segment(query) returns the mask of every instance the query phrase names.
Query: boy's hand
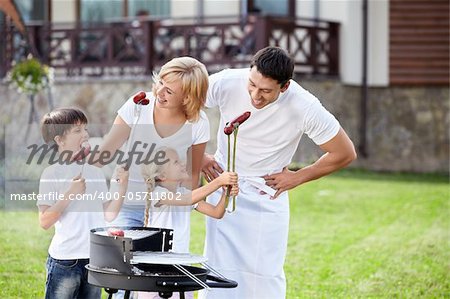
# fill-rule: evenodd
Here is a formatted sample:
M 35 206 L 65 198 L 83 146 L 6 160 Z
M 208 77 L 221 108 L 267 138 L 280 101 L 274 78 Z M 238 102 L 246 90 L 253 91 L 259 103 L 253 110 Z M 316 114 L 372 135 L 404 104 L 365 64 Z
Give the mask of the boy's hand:
M 81 194 L 85 193 L 86 187 L 85 179 L 79 174 L 73 178 L 71 183 L 67 192 L 70 194 Z
M 233 172 L 223 172 L 222 175 L 221 173 L 217 179 L 220 186 L 230 185 L 234 185 L 237 184 L 238 180 L 238 176 L 237 173 Z
M 230 196 L 237 196 L 239 192 L 239 188 L 237 184 L 234 185 L 233 184 L 230 190 Z

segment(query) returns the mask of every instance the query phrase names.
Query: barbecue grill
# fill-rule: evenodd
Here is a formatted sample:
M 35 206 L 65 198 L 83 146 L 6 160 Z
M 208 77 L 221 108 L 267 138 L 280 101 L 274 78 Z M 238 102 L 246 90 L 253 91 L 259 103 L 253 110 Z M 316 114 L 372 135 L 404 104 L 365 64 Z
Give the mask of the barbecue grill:
M 185 298 L 184 292 L 214 288 L 233 288 L 237 286 L 236 282 L 228 279 L 206 264 L 206 257 L 187 254 L 180 254 L 171 252 L 173 239 L 173 231 L 168 229 L 145 227 L 117 227 L 125 232 L 123 237 L 108 235 L 108 228 L 97 228 L 91 230 L 90 239 L 90 260 L 87 266 L 89 283 L 104 288 L 110 299 L 117 290 L 125 290 L 125 299 L 129 299 L 130 291 L 141 291 L 158 292 L 161 298 L 170 298 L 174 292 L 178 292 L 181 299 Z M 200 264 L 204 267 L 191 266 L 191 264 Z

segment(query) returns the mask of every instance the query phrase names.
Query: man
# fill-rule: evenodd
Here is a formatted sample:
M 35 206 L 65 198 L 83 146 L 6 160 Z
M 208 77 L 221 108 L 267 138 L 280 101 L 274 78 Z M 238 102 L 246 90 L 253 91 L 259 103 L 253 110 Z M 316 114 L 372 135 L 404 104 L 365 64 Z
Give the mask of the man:
M 285 298 L 286 285 L 283 267 L 287 248 L 289 215 L 289 199 L 286 191 L 305 183 L 319 178 L 348 165 L 357 157 L 351 141 L 336 119 L 322 106 L 318 99 L 292 80 L 294 62 L 284 50 L 276 47 L 267 47 L 257 52 L 252 60 L 250 69 L 232 69 L 222 71 L 211 76 L 206 105 L 208 107 L 218 107 L 221 115 L 219 130 L 217 136 L 217 150 L 214 157 L 205 154 L 202 170 L 208 180 L 213 179 L 226 168 L 227 158 L 227 138 L 223 132 L 223 128 L 227 122 L 246 111 L 252 112 L 250 118 L 240 126 L 236 154 L 236 170 L 240 178 L 240 193 L 236 200 L 236 211 L 227 215 L 221 220 L 207 219 L 207 233 L 205 251 L 210 265 L 225 276 L 238 282 L 239 286 L 234 289 L 215 289 L 201 295 L 210 298 L 259 298 Z M 287 169 L 304 132 L 325 152 L 315 163 L 294 172 Z M 277 191 L 273 196 L 262 192 L 259 180 Z M 220 199 L 220 193 L 215 192 L 207 200 L 213 204 Z

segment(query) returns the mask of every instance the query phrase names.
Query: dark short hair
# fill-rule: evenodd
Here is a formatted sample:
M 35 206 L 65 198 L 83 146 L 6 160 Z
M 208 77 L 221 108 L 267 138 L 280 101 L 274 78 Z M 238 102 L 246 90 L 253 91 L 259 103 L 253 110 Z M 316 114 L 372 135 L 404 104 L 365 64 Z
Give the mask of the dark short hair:
M 41 122 L 41 130 L 43 139 L 47 143 L 53 143 L 55 136 L 62 136 L 71 129 L 74 125 L 83 124 L 87 124 L 88 122 L 87 118 L 83 111 L 79 109 L 75 108 L 60 108 L 52 111 L 44 115 Z
M 293 76 L 294 66 L 294 62 L 287 52 L 281 48 L 277 47 L 270 46 L 262 49 L 257 52 L 253 57 L 251 61 L 250 68 L 256 66 L 257 69 L 263 76 L 271 78 L 275 80 L 283 87 Z

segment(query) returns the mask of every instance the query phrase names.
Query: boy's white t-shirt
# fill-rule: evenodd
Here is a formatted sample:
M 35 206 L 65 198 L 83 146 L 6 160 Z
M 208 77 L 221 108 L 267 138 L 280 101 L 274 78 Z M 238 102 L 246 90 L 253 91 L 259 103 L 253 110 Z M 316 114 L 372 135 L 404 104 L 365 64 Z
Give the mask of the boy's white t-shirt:
M 149 219 L 148 226 L 153 227 L 173 229 L 173 241 L 172 252 L 189 253 L 190 231 L 190 217 L 191 211 L 197 207 L 198 204 L 186 206 L 178 206 L 168 205 L 154 206 L 158 201 L 154 199 L 160 199 L 164 196 L 168 197 L 169 190 L 160 186 L 156 186 L 152 193 L 152 199 L 151 206 L 149 210 Z M 192 192 L 184 187 L 179 187 L 176 194 L 173 194 L 175 200 L 178 194 L 186 194 Z
M 227 69 L 210 76 L 206 107 L 219 107 L 221 116 L 217 136 L 218 144 L 215 159 L 221 166 L 226 167 L 227 147 L 227 137 L 222 131 L 227 123 L 248 110 L 252 113 L 249 119 L 239 127 L 236 155 L 236 170 L 240 176 L 261 176 L 271 173 L 280 171 L 289 164 L 296 150 L 302 135 L 306 134 L 318 145 L 325 143 L 334 137 L 340 129 L 340 125 L 336 118 L 323 107 L 317 98 L 291 79 L 289 89 L 279 95 L 276 101 L 260 109 L 256 109 L 252 106 L 247 87 L 250 69 Z
M 155 99 L 151 92 L 146 92 L 147 97 L 150 101 L 149 105 L 140 106 L 140 116 L 137 124 L 135 127 L 132 138 L 136 145 L 135 152 L 142 152 L 140 160 L 143 161 L 147 157 L 148 153 L 155 153 L 160 147 L 167 147 L 176 150 L 181 160 L 186 162 L 188 149 L 193 145 L 209 142 L 210 136 L 210 132 L 209 121 L 204 111 L 200 111 L 199 119 L 195 122 L 187 122 L 172 135 L 164 138 L 161 137 L 155 129 L 153 118 Z M 132 165 L 129 170 L 129 181 L 127 193 L 125 199 L 125 204 L 144 205 L 142 193 L 147 191 L 147 189 L 141 173 L 141 166 L 136 163 L 137 156 L 134 156 Z M 136 121 L 135 111 L 138 106 L 133 101 L 132 97 L 118 110 L 118 114 L 131 128 Z M 127 143 L 122 148 L 123 153 L 126 151 Z M 138 145 L 137 141 L 141 142 Z
M 74 259 L 89 258 L 90 230 L 99 227 L 106 227 L 103 212 L 103 202 L 108 198 L 106 181 L 103 172 L 99 168 L 86 164 L 83 170 L 83 177 L 85 178 L 86 190 L 81 200 L 73 200 L 67 207 L 59 219 L 54 225 L 55 229 L 55 233 L 53 237 L 48 251 L 51 257 L 58 259 Z M 68 189 L 73 178 L 80 173 L 82 166 L 75 164 L 65 165 L 55 164 L 46 168 L 43 172 L 40 179 L 39 192 L 40 196 L 48 196 L 37 201 L 37 205 L 43 205 L 52 206 L 57 202 L 56 198 L 57 194 L 64 194 Z

